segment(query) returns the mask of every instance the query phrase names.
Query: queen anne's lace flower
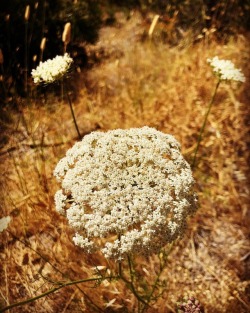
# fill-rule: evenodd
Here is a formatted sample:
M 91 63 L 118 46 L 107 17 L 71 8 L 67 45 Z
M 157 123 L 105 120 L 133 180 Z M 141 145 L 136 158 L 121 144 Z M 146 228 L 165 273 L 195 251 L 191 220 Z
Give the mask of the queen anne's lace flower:
M 44 62 L 40 62 L 39 66 L 35 69 L 32 70 L 31 74 L 35 84 L 44 83 L 46 84 L 55 82 L 57 80 L 61 79 L 68 71 L 73 61 L 73 60 L 67 53 L 63 55 L 65 56 L 56 56 L 56 57 L 52 59 L 48 59 L 48 60 Z
M 187 216 L 193 213 L 196 209 L 196 198 L 193 191 L 193 179 L 189 165 L 184 159 L 180 152 L 180 145 L 173 137 L 148 127 L 125 130 L 113 130 L 106 133 L 94 132 L 84 137 L 82 141 L 75 144 L 59 162 L 55 169 L 54 174 L 63 187 L 56 194 L 56 209 L 61 213 L 65 214 L 70 224 L 76 231 L 73 241 L 89 253 L 100 249 L 106 258 L 122 259 L 126 254 L 134 252 L 138 253 L 149 254 L 156 252 L 165 245 L 171 242 L 181 235 L 185 227 Z
M 216 55 L 215 57 L 211 59 L 207 59 L 207 61 L 211 66 L 213 68 L 213 72 L 222 80 L 228 80 L 241 82 L 245 82 L 245 77 L 243 73 L 242 73 L 240 69 L 235 68 L 234 64 L 231 61 L 227 60 L 220 60 Z

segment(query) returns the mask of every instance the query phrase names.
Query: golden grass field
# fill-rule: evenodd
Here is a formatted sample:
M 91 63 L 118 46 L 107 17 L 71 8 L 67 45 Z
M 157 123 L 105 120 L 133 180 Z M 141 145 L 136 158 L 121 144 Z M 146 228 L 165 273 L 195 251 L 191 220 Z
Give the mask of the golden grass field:
M 164 293 L 148 312 L 176 312 L 176 302 L 185 295 L 194 295 L 202 304 L 206 313 L 250 313 L 250 292 L 249 193 L 249 117 L 250 89 L 249 34 L 239 35 L 225 43 L 219 43 L 209 36 L 192 45 L 186 35 L 177 46 L 170 46 L 159 41 L 139 40 L 143 30 L 140 18 L 136 14 L 133 18 L 116 26 L 103 28 L 96 46 L 88 46 L 90 54 L 100 55 L 100 61 L 90 69 L 74 75 L 74 80 L 69 82 L 71 89 L 79 92 L 73 101 L 76 116 L 81 133 L 85 134 L 98 129 L 105 131 L 110 129 L 149 126 L 173 135 L 181 142 L 183 155 L 191 162 L 197 139 L 216 80 L 206 59 L 217 55 L 221 58 L 230 60 L 245 73 L 246 80 L 244 84 L 222 83 L 215 99 L 198 155 L 198 161 L 194 173 L 199 201 L 199 210 L 189 221 L 188 229 L 183 239 L 174 246 L 162 278 L 167 281 Z M 59 187 L 53 175 L 54 166 L 77 140 L 77 136 L 66 100 L 62 101 L 52 93 L 44 97 L 36 97 L 26 100 L 20 99 L 20 113 L 6 110 L 5 114 L 10 116 L 12 122 L 5 125 L 5 143 L 0 150 L 1 184 L 1 216 L 10 215 L 12 219 L 8 230 L 0 234 L 0 298 L 2 306 L 33 297 L 53 287 L 55 282 L 63 280 L 74 280 L 92 277 L 94 273 L 93 267 L 108 264 L 101 255 L 87 255 L 72 243 L 73 233 L 66 220 L 56 212 L 53 197 Z M 9 312 L 63 313 L 70 312 L 132 312 L 136 300 L 121 282 L 105 283 L 93 288 L 93 284 L 80 284 L 64 288 L 32 303 L 14 308 Z M 146 261 L 141 259 L 140 266 L 153 274 L 158 265 L 156 256 Z M 110 307 L 105 305 L 113 299 L 117 299 Z M 31 83 L 31 87 L 35 95 L 35 88 Z

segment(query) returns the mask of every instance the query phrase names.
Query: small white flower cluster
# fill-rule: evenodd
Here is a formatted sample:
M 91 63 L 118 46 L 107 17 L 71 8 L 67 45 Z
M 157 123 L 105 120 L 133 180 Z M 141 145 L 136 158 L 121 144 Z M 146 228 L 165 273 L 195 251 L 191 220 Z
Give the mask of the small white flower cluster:
M 62 78 L 68 71 L 73 61 L 73 60 L 67 53 L 63 55 L 65 56 L 56 56 L 56 57 L 52 59 L 48 59 L 48 60 L 44 62 L 40 62 L 39 66 L 35 69 L 32 70 L 31 74 L 35 83 L 37 84 L 42 83 L 52 83 Z
M 8 217 L 4 217 L 0 219 L 0 233 L 4 231 L 6 229 L 7 229 L 9 223 L 11 219 L 10 216 L 6 216 Z
M 69 224 L 77 231 L 73 239 L 75 244 L 90 252 L 101 250 L 105 257 L 120 260 L 128 253 L 141 253 L 146 255 L 157 252 L 165 245 L 173 241 L 182 234 L 186 224 L 186 218 L 196 210 L 196 197 L 193 191 L 193 179 L 190 167 L 181 154 L 179 144 L 174 137 L 148 127 L 123 130 L 119 129 L 106 132 L 94 132 L 84 137 L 82 141 L 75 144 L 58 163 L 55 169 L 54 174 L 63 187 L 55 195 L 56 210 L 67 217 Z
M 245 82 L 245 80 L 246 80 L 244 75 L 241 71 L 240 69 L 235 68 L 235 66 L 231 61 L 227 60 L 220 60 L 216 55 L 215 57 L 211 59 L 207 59 L 207 61 L 211 66 L 213 68 L 213 72 L 222 80 L 228 80 L 240 82 Z

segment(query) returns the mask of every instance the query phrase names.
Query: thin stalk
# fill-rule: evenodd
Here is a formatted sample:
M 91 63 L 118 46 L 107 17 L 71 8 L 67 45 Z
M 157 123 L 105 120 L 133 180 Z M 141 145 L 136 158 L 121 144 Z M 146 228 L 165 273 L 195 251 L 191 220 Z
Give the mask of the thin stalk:
M 28 88 L 28 21 L 25 21 L 25 61 L 24 59 L 25 64 L 25 68 L 24 73 L 25 76 L 24 81 L 24 85 L 25 93 L 27 96 Z
M 127 256 L 129 268 L 129 271 L 131 279 L 131 286 L 133 286 L 133 287 L 136 292 L 137 293 L 136 289 L 134 285 L 134 275 L 132 262 L 128 254 Z M 143 303 L 139 298 L 137 298 L 138 300 L 138 313 L 139 313 L 143 312 L 144 308 L 146 308 L 149 304 L 149 300 L 148 303 L 144 301 Z M 141 309 L 141 305 L 143 305 L 143 308 L 141 312 Z
M 35 4 L 34 8 L 34 12 L 32 16 L 32 20 L 30 28 L 30 33 L 28 41 L 29 48 L 30 47 L 33 35 L 34 26 L 37 15 L 37 7 Z
M 64 84 L 62 79 L 61 86 L 60 85 L 61 89 L 61 100 L 63 103 L 64 97 Z
M 134 295 L 137 299 L 137 300 L 145 305 L 148 305 L 142 297 L 138 294 L 132 281 L 130 281 L 123 275 L 122 270 L 122 265 L 120 261 L 119 263 L 119 274 L 118 278 L 119 278 L 123 281 L 124 281 L 126 285 Z
M 127 256 L 128 262 L 130 275 L 132 284 L 134 281 L 134 275 L 132 267 L 132 262 L 128 254 Z
M 71 113 L 75 127 L 76 130 L 78 135 L 78 138 L 81 139 L 81 135 L 79 130 L 75 116 L 72 103 L 69 93 L 68 89 L 67 84 L 65 84 L 66 94 L 67 94 L 68 102 L 70 107 Z
M 118 273 L 121 278 L 122 276 L 122 265 L 121 261 L 119 261 L 118 266 Z
M 137 300 L 145 305 L 145 306 L 149 304 L 137 293 L 137 292 L 132 282 L 128 281 L 124 276 L 119 276 L 119 278 L 120 278 L 125 282 L 127 286 L 137 299 Z
M 167 261 L 167 257 L 171 251 L 174 245 L 173 243 L 172 243 L 169 248 L 167 252 L 167 256 L 166 254 L 163 261 L 163 263 L 159 262 L 161 263 L 160 267 L 160 271 L 159 271 L 152 287 L 151 291 L 147 297 L 147 303 L 149 304 L 154 293 L 160 279 L 160 277 L 165 268 Z M 144 305 L 141 311 L 141 313 L 143 313 L 146 308 L 146 305 Z
M 191 167 L 194 169 L 196 164 L 196 159 L 197 155 L 202 139 L 202 138 L 207 121 L 213 103 L 219 86 L 221 82 L 221 80 L 219 79 L 216 85 L 211 99 L 208 106 L 208 109 L 205 116 L 202 127 L 201 128 L 198 139 L 197 144 L 195 151 L 194 156 Z
M 100 278 L 91 278 L 87 279 L 84 279 L 62 283 L 58 286 L 46 291 L 47 292 L 42 293 L 39 295 L 22 301 L 11 304 L 1 309 L 0 308 L 0 313 L 4 312 L 15 307 L 20 306 L 33 302 L 50 294 L 53 293 L 58 290 L 65 287 L 78 284 L 81 283 L 87 282 L 100 280 Z M 105 279 L 115 279 L 118 277 L 114 277 L 110 276 L 112 277 L 105 277 Z
M 41 40 L 44 36 L 45 32 L 45 27 L 46 11 L 47 1 L 45 0 L 43 1 L 42 16 L 42 36 Z

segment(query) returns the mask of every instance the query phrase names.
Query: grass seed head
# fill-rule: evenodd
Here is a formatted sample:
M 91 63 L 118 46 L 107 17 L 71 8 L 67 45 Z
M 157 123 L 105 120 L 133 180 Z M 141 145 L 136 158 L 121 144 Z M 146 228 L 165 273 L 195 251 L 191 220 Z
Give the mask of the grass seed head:
M 71 22 L 70 24 L 69 22 L 65 24 L 64 30 L 62 36 L 62 40 L 66 46 L 67 45 L 68 45 L 71 39 Z
M 25 11 L 25 13 L 24 18 L 26 22 L 29 20 L 30 14 L 30 7 L 31 6 L 27 5 Z
M 44 51 L 46 44 L 46 37 L 43 37 L 41 41 L 40 48 L 41 51 Z

